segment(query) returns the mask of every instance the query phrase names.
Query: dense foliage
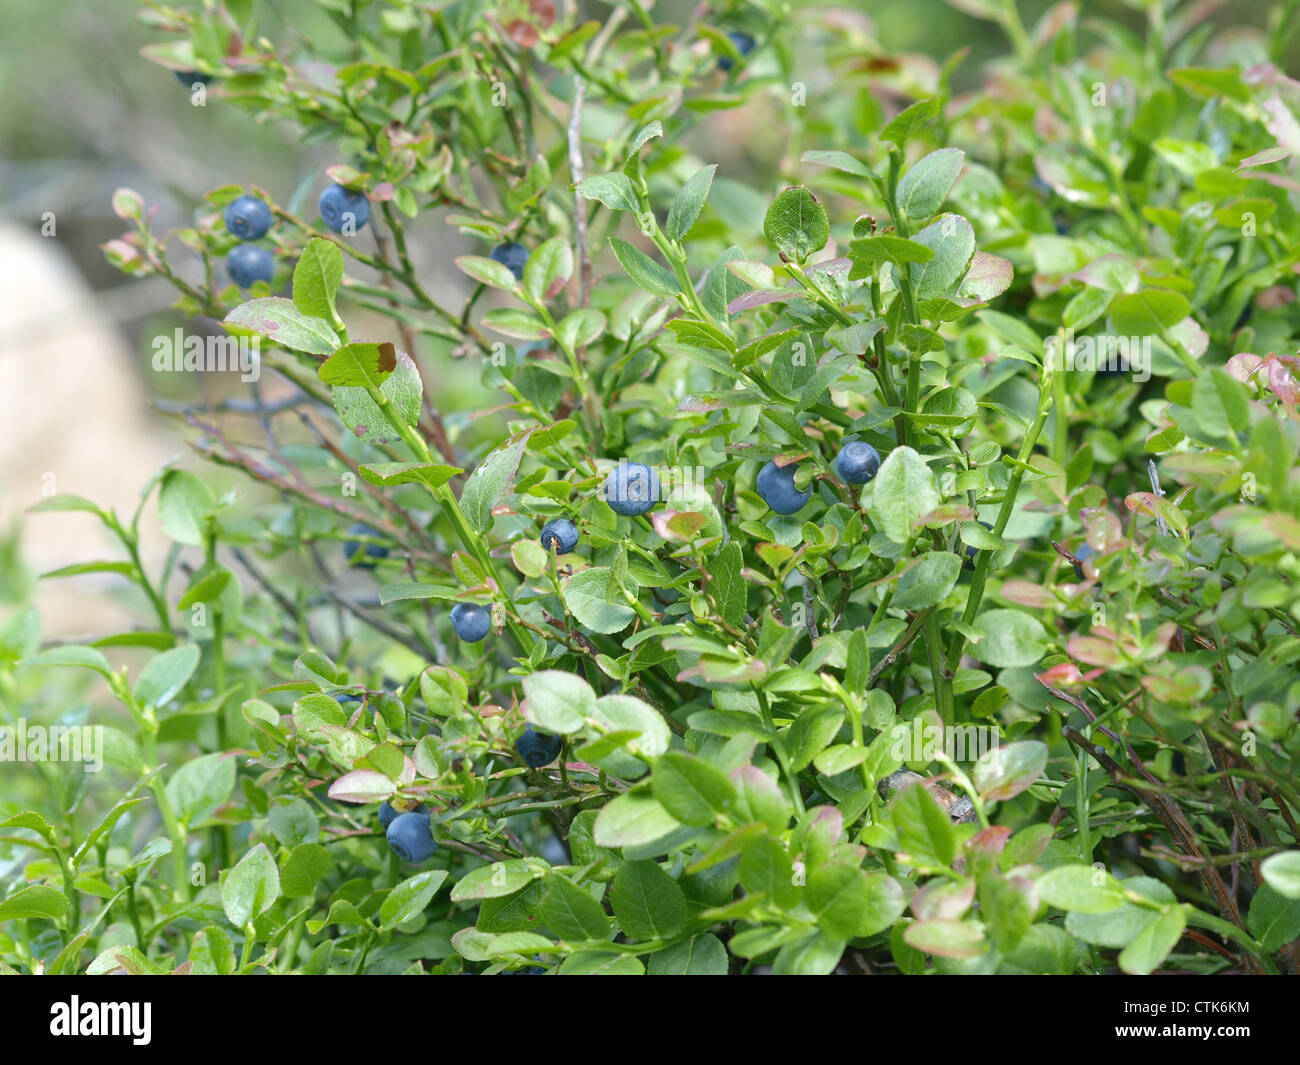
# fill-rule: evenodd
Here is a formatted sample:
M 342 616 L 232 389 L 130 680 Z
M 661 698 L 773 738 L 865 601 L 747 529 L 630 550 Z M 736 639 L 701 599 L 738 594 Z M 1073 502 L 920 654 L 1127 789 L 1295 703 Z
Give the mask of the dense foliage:
M 293 386 L 277 404 L 249 385 L 254 419 L 190 413 L 196 451 L 248 487 L 218 495 L 199 463 L 163 470 L 146 491 L 174 548 L 159 571 L 141 561 L 138 522 L 63 495 L 40 506 L 97 513 L 123 548 L 105 567 L 139 588 L 143 628 L 86 645 L 42 647 L 31 612 L 15 613 L 0 633 L 0 703 L 8 720 L 54 721 L 44 680 L 63 665 L 91 670 L 89 723 L 105 724 L 105 773 L 43 763 L 0 799 L 10 887 L 0 907 L 0 962 L 21 971 L 137 971 L 699 973 L 1296 971 L 1299 915 L 1300 506 L 1296 270 L 1300 257 L 1300 86 L 1280 70 L 1298 5 L 1280 4 L 1268 32 L 1216 33 L 1201 4 L 1132 0 L 1133 25 L 1085 20 L 1067 3 L 1026 28 L 1012 0 L 952 0 L 1003 30 L 1012 50 L 983 67 L 882 51 L 862 15 L 765 1 L 702 5 L 676 22 L 642 5 L 316 0 L 317 33 L 297 35 L 247 0 L 186 12 L 149 2 L 143 13 L 163 42 L 146 50 L 207 107 L 231 107 L 337 152 L 337 162 L 284 200 L 256 183 L 212 189 L 186 229 L 160 233 L 140 196 L 122 189 L 114 207 L 132 228 L 105 252 L 123 272 L 173 281 L 180 311 L 259 342 L 264 367 Z M 441 410 L 439 381 L 469 360 L 482 369 L 483 411 Z M 429 283 L 419 264 L 424 247 L 459 248 L 460 283 Z

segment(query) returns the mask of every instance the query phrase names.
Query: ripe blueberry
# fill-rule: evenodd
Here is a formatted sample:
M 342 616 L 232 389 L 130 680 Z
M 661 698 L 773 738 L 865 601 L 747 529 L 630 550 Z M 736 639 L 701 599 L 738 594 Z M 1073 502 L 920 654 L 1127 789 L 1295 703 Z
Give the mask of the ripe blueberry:
M 507 267 L 517 280 L 522 280 L 524 268 L 530 254 L 527 248 L 516 242 L 508 242 L 495 246 L 489 254 L 490 258 Z
M 349 564 L 357 568 L 374 569 L 375 565 L 374 559 L 388 558 L 389 548 L 383 544 L 369 543 L 364 544 L 364 552 L 358 559 L 357 557 L 363 546 L 360 540 L 348 540 L 343 545 L 344 554 Z M 347 528 L 347 535 L 354 537 L 367 537 L 382 538 L 382 534 L 377 530 L 363 523 L 355 523 Z
M 244 240 L 257 240 L 264 236 L 269 229 L 272 221 L 272 216 L 269 206 L 261 199 L 253 196 L 243 195 L 228 204 L 224 213 L 225 226 L 230 233 Z
M 572 552 L 578 543 L 579 533 L 573 522 L 566 518 L 556 518 L 546 523 L 541 531 L 539 539 L 541 544 L 548 552 L 553 551 L 557 554 L 563 554 Z
M 537 732 L 530 723 L 515 743 L 515 749 L 527 764 L 533 768 L 540 768 L 549 764 L 559 755 L 564 742 L 560 736 Z
M 408 812 L 397 816 L 390 823 L 386 831 L 387 842 L 392 850 L 404 861 L 415 863 L 423 862 L 433 855 L 436 849 L 436 844 L 431 831 L 429 817 L 426 813 Z
M 481 641 L 489 632 L 491 625 L 491 617 L 489 609 L 478 604 L 466 603 L 458 603 L 450 611 L 451 622 L 458 637 L 463 641 L 471 643 Z
M 660 483 L 657 474 L 651 467 L 639 462 L 630 462 L 622 458 L 616 467 L 610 471 L 604 483 L 603 492 L 606 502 L 616 513 L 628 516 L 641 515 L 654 508 L 660 493 Z
M 342 234 L 351 222 L 350 231 L 355 232 L 366 224 L 370 216 L 370 204 L 364 192 L 350 190 L 338 185 L 330 185 L 323 190 L 318 201 L 318 208 L 321 218 L 329 228 Z
M 801 493 L 795 488 L 794 477 L 799 464 L 795 463 L 781 467 L 773 461 L 766 464 L 760 471 L 757 478 L 757 491 L 770 508 L 778 514 L 791 515 L 799 511 L 811 498 L 811 486 Z
M 258 280 L 270 282 L 274 274 L 274 260 L 270 251 L 263 247 L 250 244 L 239 244 L 230 251 L 226 259 L 226 265 L 230 278 L 242 289 L 248 289 Z
M 863 484 L 873 479 L 879 470 L 881 461 L 878 452 L 870 445 L 863 442 L 851 442 L 843 447 L 835 459 L 835 470 L 842 480 L 851 484 Z
M 738 31 L 731 31 L 726 34 L 742 57 L 749 54 L 755 46 L 755 39 L 748 34 Z M 735 61 L 728 55 L 724 55 L 718 58 L 718 69 L 725 71 L 732 70 Z

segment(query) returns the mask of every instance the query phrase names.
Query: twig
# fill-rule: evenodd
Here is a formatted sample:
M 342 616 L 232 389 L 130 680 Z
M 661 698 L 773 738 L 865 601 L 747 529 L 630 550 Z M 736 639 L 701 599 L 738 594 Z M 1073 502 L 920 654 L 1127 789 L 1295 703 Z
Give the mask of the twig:
M 584 179 L 584 163 L 581 142 L 581 122 L 585 88 L 584 80 L 579 76 L 574 77 L 574 98 L 568 126 L 568 152 L 572 178 L 575 186 L 574 202 L 575 233 L 579 265 L 577 281 L 578 285 L 577 306 L 581 307 L 586 305 L 592 282 L 592 266 L 587 241 L 587 220 L 586 201 L 575 187 Z

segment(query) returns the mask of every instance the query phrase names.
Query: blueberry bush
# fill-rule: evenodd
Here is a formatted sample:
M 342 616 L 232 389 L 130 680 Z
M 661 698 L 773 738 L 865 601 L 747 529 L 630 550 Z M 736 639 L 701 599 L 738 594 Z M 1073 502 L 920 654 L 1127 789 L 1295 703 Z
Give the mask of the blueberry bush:
M 765 0 L 669 5 L 314 0 L 310 35 L 254 0 L 191 7 L 144 4 L 165 89 L 284 129 L 286 141 L 328 146 L 336 161 L 289 191 L 245 184 L 208 190 L 188 226 L 164 233 L 140 195 L 122 188 L 113 207 L 130 228 L 103 251 L 127 276 L 167 278 L 183 320 L 215 320 L 291 390 L 277 405 L 250 389 L 251 433 L 190 411 L 191 459 L 158 472 L 130 518 L 62 494 L 37 507 L 96 514 L 122 551 L 61 573 L 112 572 L 137 589 L 141 625 L 85 644 L 42 645 L 33 611 L 15 611 L 0 631 L 0 703 L 7 722 L 102 725 L 105 772 L 39 762 L 0 798 L 0 966 L 24 972 L 717 974 L 1295 972 L 1300 968 L 1300 373 L 1300 85 L 1283 71 L 1300 17 L 1289 0 L 1228 31 L 1204 4 L 1128 0 L 1122 20 L 1089 19 L 1069 2 L 1028 20 L 1013 0 L 950 0 L 1005 42 L 989 60 L 886 52 L 861 13 Z M 482 409 L 446 410 L 439 382 L 469 364 L 482 379 Z M 160 567 L 138 550 L 146 504 L 173 543 Z M 459 271 L 430 280 L 423 248 Z

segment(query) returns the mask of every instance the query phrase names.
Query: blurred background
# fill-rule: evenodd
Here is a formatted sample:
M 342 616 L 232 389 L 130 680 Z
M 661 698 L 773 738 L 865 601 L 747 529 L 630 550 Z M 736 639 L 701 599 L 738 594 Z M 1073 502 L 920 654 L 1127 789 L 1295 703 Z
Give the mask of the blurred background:
M 133 605 L 117 601 L 120 581 L 92 576 L 33 584 L 34 575 L 65 564 L 116 555 L 96 522 L 86 514 L 23 514 L 27 507 L 53 492 L 81 494 L 129 514 L 151 473 L 172 455 L 186 455 L 186 427 L 160 410 L 155 400 L 200 404 L 241 387 L 230 375 L 158 374 L 150 366 L 151 340 L 187 323 L 169 307 L 175 295 L 162 278 L 132 280 L 109 267 L 98 246 L 126 228 L 109 207 L 114 188 L 128 185 L 159 209 L 154 228 L 163 232 L 191 222 L 205 192 L 220 185 L 255 183 L 292 207 L 304 203 L 310 216 L 326 165 L 339 161 L 331 147 L 302 144 L 295 128 L 261 123 L 221 101 L 219 85 L 200 108 L 170 72 L 140 57 L 140 48 L 161 38 L 138 18 L 135 0 L 5 0 L 0 56 L 0 425 L 0 612 L 34 594 L 48 636 L 71 638 L 131 627 Z M 965 12 L 983 0 L 860 0 L 840 7 L 842 19 L 868 20 L 882 54 L 917 51 L 939 64 L 961 47 L 971 51 L 953 79 L 959 93 L 979 82 L 981 62 L 1005 50 L 998 28 Z M 770 144 L 760 107 L 714 115 L 695 132 L 724 173 L 775 174 L 783 144 Z M 410 229 L 412 249 L 432 292 L 445 293 L 465 280 L 450 264 L 453 256 L 474 248 L 439 216 L 423 215 Z M 261 34 L 274 40 L 292 34 L 309 39 L 327 54 L 347 43 L 313 0 L 267 0 L 259 5 Z M 449 361 L 425 389 L 437 395 L 454 435 L 472 412 L 500 400 L 481 386 L 477 365 Z M 1138 27 L 1143 16 L 1121 0 L 1088 0 L 1083 14 L 1110 14 Z M 1236 2 L 1218 12 L 1222 21 L 1263 19 L 1263 3 Z M 660 1 L 655 18 L 683 24 L 697 8 L 689 3 Z M 719 26 L 755 17 L 748 4 L 715 4 Z M 1046 0 L 1021 0 L 1022 20 L 1030 27 L 1050 5 Z M 179 271 L 197 274 L 197 258 L 173 241 L 172 254 Z M 223 475 L 187 456 L 185 464 L 224 485 Z M 586 2 L 582 18 L 604 19 L 609 6 Z M 818 55 L 797 58 L 815 68 Z

